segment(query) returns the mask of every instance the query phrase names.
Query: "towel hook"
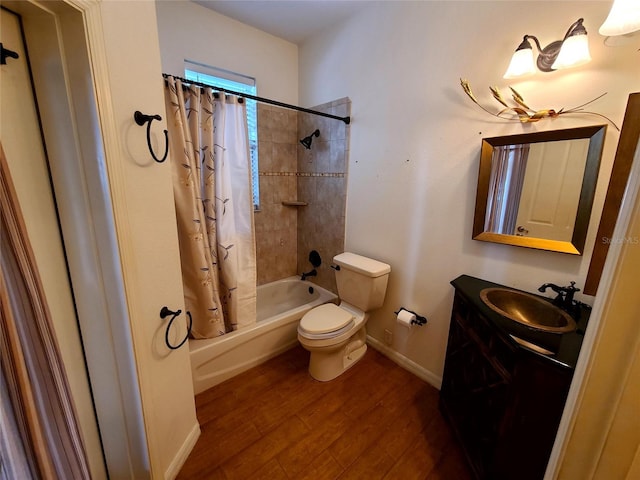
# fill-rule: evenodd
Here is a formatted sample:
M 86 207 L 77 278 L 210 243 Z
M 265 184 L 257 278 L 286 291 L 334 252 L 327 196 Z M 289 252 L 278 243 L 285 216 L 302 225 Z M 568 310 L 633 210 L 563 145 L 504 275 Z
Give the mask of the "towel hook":
M 19 57 L 18 53 L 5 48 L 4 48 L 2 43 L 0 43 L 0 65 L 6 65 L 6 59 L 9 58 L 18 59 Z
M 165 152 L 162 158 L 160 159 L 155 155 L 153 149 L 151 145 L 150 136 L 150 130 L 152 121 L 155 120 L 161 121 L 162 117 L 159 115 L 148 115 L 144 114 L 137 110 L 134 114 L 134 119 L 138 126 L 142 126 L 147 122 L 147 142 L 149 150 L 153 158 L 156 162 L 161 163 L 165 161 L 168 153 L 169 148 L 168 141 L 168 131 L 164 129 L 165 141 Z
M 165 342 L 168 348 L 174 350 L 180 348 L 188 339 L 190 335 L 192 327 L 193 320 L 190 312 L 188 311 L 186 312 L 189 318 L 189 323 L 187 328 L 187 332 L 183 340 L 177 345 L 172 345 L 169 340 L 169 332 L 174 321 L 182 312 L 180 309 L 176 311 L 171 311 L 168 307 L 164 306 L 160 312 L 160 316 L 162 320 L 169 316 L 172 316 L 167 326 L 165 333 Z

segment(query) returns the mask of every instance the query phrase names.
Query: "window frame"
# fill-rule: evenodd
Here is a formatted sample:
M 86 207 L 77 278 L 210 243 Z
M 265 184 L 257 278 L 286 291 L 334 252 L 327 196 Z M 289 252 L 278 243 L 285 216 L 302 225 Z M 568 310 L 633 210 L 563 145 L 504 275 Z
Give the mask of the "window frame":
M 208 85 L 214 89 L 219 88 L 253 96 L 257 96 L 257 90 L 255 78 L 213 67 L 186 61 L 185 66 L 185 79 Z M 256 100 L 245 98 L 247 117 L 249 151 L 251 167 L 252 195 L 254 211 L 260 211 L 259 174 L 258 133 L 257 104 Z

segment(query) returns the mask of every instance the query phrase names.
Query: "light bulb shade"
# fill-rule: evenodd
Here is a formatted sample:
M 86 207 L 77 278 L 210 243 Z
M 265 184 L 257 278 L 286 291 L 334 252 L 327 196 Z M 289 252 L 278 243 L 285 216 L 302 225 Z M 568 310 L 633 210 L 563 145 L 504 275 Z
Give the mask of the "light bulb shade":
M 534 74 L 536 70 L 532 48 L 523 48 L 515 51 L 507 70 L 503 77 L 505 79 L 521 77 Z
M 599 29 L 599 33 L 604 36 L 613 36 L 629 34 L 640 29 L 640 2 L 637 0 L 614 0 L 609 14 L 605 21 Z
M 564 41 L 556 59 L 552 66 L 552 69 L 556 70 L 565 68 L 574 67 L 587 63 L 591 60 L 588 43 L 588 39 L 586 34 L 579 34 L 567 37 Z

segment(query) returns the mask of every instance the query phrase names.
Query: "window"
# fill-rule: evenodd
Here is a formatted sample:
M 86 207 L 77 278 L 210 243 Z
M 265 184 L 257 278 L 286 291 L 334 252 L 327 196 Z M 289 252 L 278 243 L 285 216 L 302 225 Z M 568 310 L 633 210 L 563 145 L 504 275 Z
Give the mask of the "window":
M 251 95 L 256 96 L 256 84 L 255 79 L 250 77 L 220 69 L 191 62 L 186 62 L 185 75 L 185 79 L 194 81 L 215 87 Z M 251 166 L 252 190 L 253 202 L 255 211 L 259 209 L 258 152 L 257 113 L 257 101 L 245 98 L 246 105 L 249 147 Z

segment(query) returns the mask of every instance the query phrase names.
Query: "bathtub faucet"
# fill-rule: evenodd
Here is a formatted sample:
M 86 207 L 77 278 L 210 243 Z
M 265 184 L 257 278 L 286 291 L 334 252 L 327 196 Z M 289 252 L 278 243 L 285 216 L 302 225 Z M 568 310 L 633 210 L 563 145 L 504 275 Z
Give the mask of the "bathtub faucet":
M 301 274 L 301 279 L 302 281 L 306 280 L 307 277 L 316 276 L 317 276 L 317 272 L 315 268 L 309 272 Z

